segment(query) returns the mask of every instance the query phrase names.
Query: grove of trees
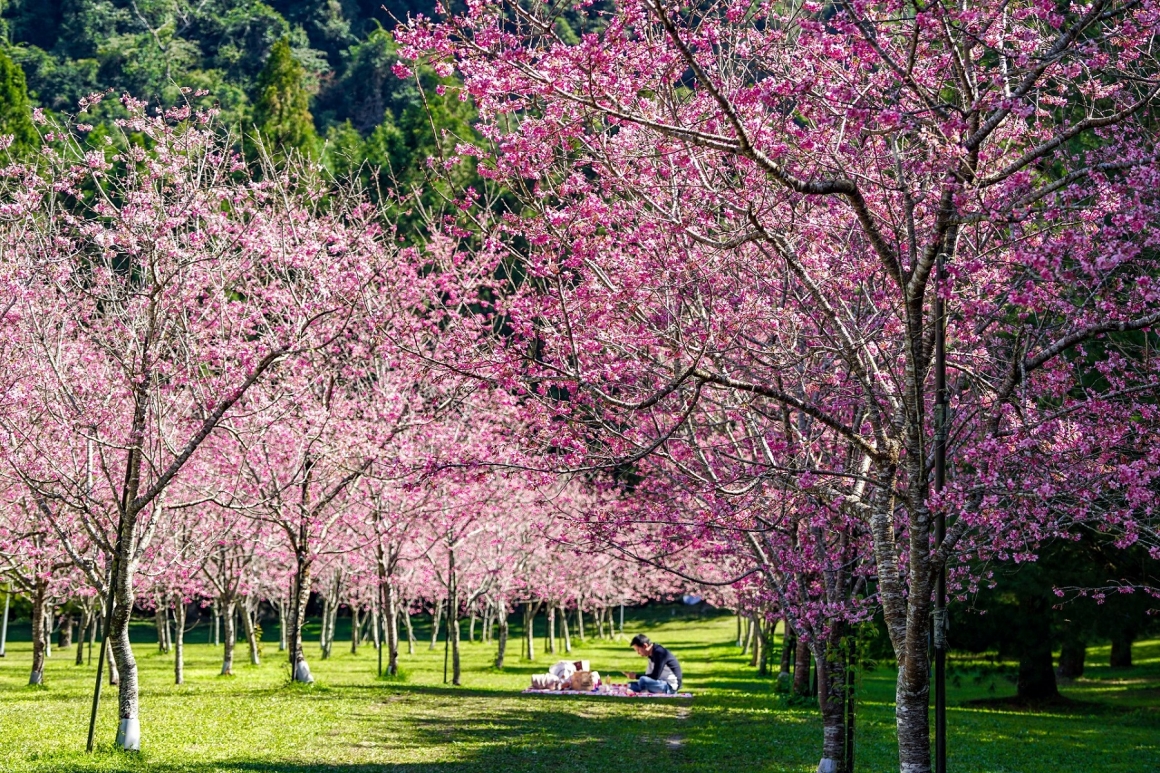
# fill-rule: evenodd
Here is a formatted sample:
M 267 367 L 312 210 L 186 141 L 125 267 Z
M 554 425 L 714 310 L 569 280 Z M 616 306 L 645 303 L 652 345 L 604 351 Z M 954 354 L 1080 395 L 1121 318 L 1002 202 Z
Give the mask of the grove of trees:
M 522 608 L 530 658 L 536 617 L 611 625 L 609 608 L 695 588 L 747 617 L 755 664 L 768 657 L 773 623 L 787 626 L 780 670 L 817 674 L 821 773 L 845 770 L 853 643 L 879 620 L 895 666 L 899 770 L 929 772 L 932 651 L 997 649 L 1018 659 L 1021 698 L 1053 697 L 1052 644 L 1062 647 L 1061 675 L 1082 674 L 1084 643 L 1107 637 L 1125 664 L 1155 605 L 1160 544 L 1160 373 L 1155 326 L 1160 322 L 1157 1 L 927 4 L 908 1 L 682 5 L 646 0 L 571 4 L 492 0 L 463 7 L 370 9 L 359 3 L 58 2 L 44 24 L 34 2 L 4 7 L 9 43 L 0 57 L 0 127 L 9 161 L 0 172 L 0 575 L 32 604 L 32 683 L 39 684 L 56 610 L 79 616 L 81 641 L 100 624 L 119 696 L 118 746 L 139 749 L 142 706 L 129 627 L 133 614 L 153 613 L 162 641 L 174 619 L 175 681 L 181 683 L 184 619 L 207 606 L 225 628 L 222 675 L 232 674 L 237 624 L 256 663 L 260 612 L 277 610 L 290 680 L 312 682 L 302 631 L 312 598 L 323 607 L 322 657 L 330 654 L 339 607 L 370 633 L 393 674 L 417 612 L 446 627 L 456 685 L 462 617 L 497 633 L 496 667 L 504 665 L 510 612 Z M 950 638 L 940 597 L 959 606 Z M 1000 622 L 1007 613 L 1027 623 L 1016 636 Z M 1083 607 L 1083 624 L 1057 613 Z

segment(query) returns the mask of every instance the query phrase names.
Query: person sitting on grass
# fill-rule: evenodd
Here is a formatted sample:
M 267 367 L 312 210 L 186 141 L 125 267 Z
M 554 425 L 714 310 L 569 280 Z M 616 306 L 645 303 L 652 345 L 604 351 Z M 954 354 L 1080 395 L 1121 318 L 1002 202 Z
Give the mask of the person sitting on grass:
M 623 672 L 631 680 L 627 686 L 634 692 L 673 694 L 680 688 L 683 679 L 681 667 L 676 657 L 663 646 L 653 643 L 646 635 L 638 634 L 631 640 L 631 646 L 639 656 L 650 659 L 650 668 L 644 676 L 633 672 Z

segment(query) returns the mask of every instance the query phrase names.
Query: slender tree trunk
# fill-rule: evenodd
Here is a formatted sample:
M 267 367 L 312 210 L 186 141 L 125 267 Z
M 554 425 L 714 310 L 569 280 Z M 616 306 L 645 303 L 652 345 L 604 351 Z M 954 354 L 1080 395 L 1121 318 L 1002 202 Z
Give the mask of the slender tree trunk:
M 386 595 L 386 606 L 385 619 L 387 624 L 386 629 L 386 642 L 388 657 L 387 673 L 393 676 L 398 674 L 399 638 L 397 600 L 397 594 L 393 582 L 388 580 L 385 587 Z M 409 614 L 407 620 L 408 631 L 410 632 Z
M 408 655 L 415 655 L 415 649 L 416 639 L 414 634 L 413 623 L 410 611 L 411 607 L 411 603 L 408 599 L 400 613 L 403 617 L 408 637 Z
M 287 631 L 286 600 L 280 597 L 278 601 L 279 646 L 279 651 L 282 652 L 287 649 Z
M 61 617 L 58 634 L 58 648 L 64 650 L 71 648 L 73 635 L 74 621 L 73 617 L 70 613 L 66 613 Z
M 45 633 L 45 613 L 46 603 L 44 599 L 45 591 L 39 581 L 32 595 L 32 612 L 31 627 L 33 650 L 31 671 L 28 685 L 43 685 L 46 646 Z
M 525 627 L 526 649 L 526 659 L 530 661 L 535 661 L 534 625 L 536 610 L 532 605 L 531 601 L 525 602 Z
M 598 637 L 601 641 L 605 639 L 605 608 L 601 606 L 596 609 L 597 629 Z
M 52 658 L 52 635 L 54 628 L 54 606 L 49 600 L 46 604 L 44 619 L 44 632 L 45 658 Z
M 442 617 L 443 605 L 443 600 L 439 599 L 435 603 L 432 613 L 432 632 L 429 650 L 434 650 L 437 643 L 439 629 Z
M 260 665 L 260 645 L 257 627 L 254 620 L 251 608 L 251 600 L 247 598 L 243 600 L 240 611 L 244 627 L 244 631 L 249 647 L 250 663 L 255 666 Z
M 171 651 L 172 645 L 171 624 L 168 605 L 163 612 L 164 627 L 165 641 L 166 645 L 165 652 L 168 653 Z
M 498 670 L 503 668 L 508 638 L 508 618 L 505 599 L 501 598 L 497 600 L 496 609 L 496 614 L 499 620 L 498 641 L 497 654 L 495 662 L 495 666 Z
M 741 649 L 745 643 L 743 636 L 743 625 L 742 623 L 743 617 L 739 611 L 736 617 L 737 645 Z
M 796 637 L 796 647 L 793 686 L 793 690 L 796 695 L 805 696 L 810 694 L 810 668 L 811 654 L 809 648 L 803 639 Z
M 236 602 L 232 597 L 225 600 L 221 608 L 221 617 L 224 625 L 223 638 L 224 642 L 223 657 L 223 662 L 220 675 L 227 676 L 232 676 L 232 670 L 236 638 Z
M 566 612 L 562 606 L 559 610 L 559 618 L 562 629 L 562 633 L 564 645 L 565 653 L 570 655 L 572 647 Z
M 325 594 L 323 598 L 322 623 L 320 635 L 320 651 L 322 660 L 328 659 L 329 655 L 329 648 L 328 644 L 330 631 L 329 632 L 330 613 L 331 607 L 329 595 Z
M 789 673 L 793 662 L 796 645 L 796 641 L 789 623 L 788 619 L 784 619 L 783 628 L 783 636 L 780 663 L 780 673 Z
M 452 599 L 449 604 L 449 615 L 452 657 L 452 684 L 459 687 L 461 683 L 460 631 L 459 605 L 457 599 Z
M 1069 679 L 1076 679 L 1083 676 L 1086 656 L 1086 644 L 1083 640 L 1072 637 L 1067 637 L 1062 644 L 1057 673 L 1060 678 Z
M 581 644 L 584 644 L 586 635 L 583 609 L 582 602 L 578 600 L 577 609 L 577 630 Z
M 165 630 L 165 623 L 163 619 L 164 610 L 160 600 L 155 599 L 154 621 L 158 645 L 158 650 L 159 654 L 165 654 L 168 650 L 166 643 Z
M 109 684 L 111 686 L 119 686 L 120 678 L 115 659 L 111 647 L 107 648 L 107 665 Z
M 357 604 L 352 602 L 350 605 L 352 625 L 351 628 L 351 655 L 357 655 L 361 631 L 360 610 Z
M 175 685 L 181 685 L 184 681 L 184 636 L 187 613 L 184 599 L 175 593 L 174 600 L 174 667 Z
M 9 617 L 9 611 L 11 596 L 11 587 L 10 583 L 5 592 L 5 597 L 3 617 L 0 623 L 0 657 L 6 657 L 6 645 Z
M 79 666 L 84 665 L 84 651 L 85 641 L 87 637 L 88 631 L 93 622 L 92 605 L 87 602 L 82 608 L 81 618 L 78 633 L 76 650 L 75 665 Z
M 108 622 L 110 648 L 118 671 L 118 706 L 120 720 L 115 744 L 124 750 L 139 751 L 140 747 L 138 668 L 130 642 L 129 627 L 135 596 L 133 581 L 136 571 L 136 561 L 133 556 L 136 549 L 136 539 L 133 530 L 135 515 L 125 515 L 129 525 L 124 526 L 119 540 L 122 553 L 117 562 L 117 570 L 111 590 L 114 594 L 114 614 Z
M 309 598 L 311 581 L 312 563 L 307 559 L 304 547 L 300 547 L 296 556 L 296 570 L 290 607 L 290 622 L 287 638 L 292 681 L 309 684 L 314 681 L 305 656 L 302 635 Z
M 212 606 L 213 628 L 213 646 L 215 647 L 220 646 L 220 611 L 215 600 Z
M 547 611 L 547 626 L 548 630 L 547 643 L 547 650 L 549 654 L 556 654 L 556 606 L 549 601 Z

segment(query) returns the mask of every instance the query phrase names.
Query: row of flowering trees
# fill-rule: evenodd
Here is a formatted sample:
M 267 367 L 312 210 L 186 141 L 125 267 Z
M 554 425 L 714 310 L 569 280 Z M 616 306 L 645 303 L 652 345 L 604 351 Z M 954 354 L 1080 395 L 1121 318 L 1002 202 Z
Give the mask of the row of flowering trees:
M 598 495 L 566 480 L 480 468 L 478 461 L 520 456 L 504 449 L 519 420 L 502 395 L 460 394 L 405 363 L 389 331 L 406 298 L 395 231 L 365 199 L 328 189 L 309 167 L 246 169 L 207 117 L 179 107 L 159 114 L 126 97 L 120 139 L 106 148 L 91 147 L 84 124 L 45 125 L 42 157 L 35 163 L 4 168 L 0 330 L 0 573 L 32 601 L 34 645 L 31 682 L 42 682 L 51 609 L 74 599 L 103 624 L 118 685 L 118 745 L 131 750 L 140 745 L 138 673 L 128 626 L 135 610 L 156 609 L 158 622 L 176 618 L 175 679 L 183 680 L 182 635 L 190 604 L 211 603 L 225 628 L 222 674 L 232 673 L 237 619 L 257 661 L 256 614 L 263 601 L 278 610 L 293 680 L 312 682 L 302 631 L 312 593 L 323 599 L 325 654 L 333 643 L 334 618 L 340 605 L 372 618 L 388 649 L 388 670 L 397 670 L 400 620 L 410 629 L 410 612 L 429 607 L 447 623 L 459 683 L 459 616 L 480 614 L 500 625 L 497 662 L 503 663 L 507 615 L 518 603 L 554 616 L 565 608 L 591 609 L 636 598 L 639 582 L 617 579 L 610 561 L 581 555 L 567 544 L 558 516 L 591 509 Z

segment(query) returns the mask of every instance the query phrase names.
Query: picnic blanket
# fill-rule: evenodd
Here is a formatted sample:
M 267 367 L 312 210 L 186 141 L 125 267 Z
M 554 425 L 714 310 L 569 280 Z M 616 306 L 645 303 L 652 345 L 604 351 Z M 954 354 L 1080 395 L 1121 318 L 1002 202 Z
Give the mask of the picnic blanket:
M 692 698 L 694 694 L 687 692 L 681 692 L 669 694 L 657 693 L 638 693 L 627 690 L 627 685 L 603 684 L 592 691 L 565 690 L 540 690 L 529 688 L 523 690 L 521 694 L 542 695 L 580 695 L 631 698 Z

